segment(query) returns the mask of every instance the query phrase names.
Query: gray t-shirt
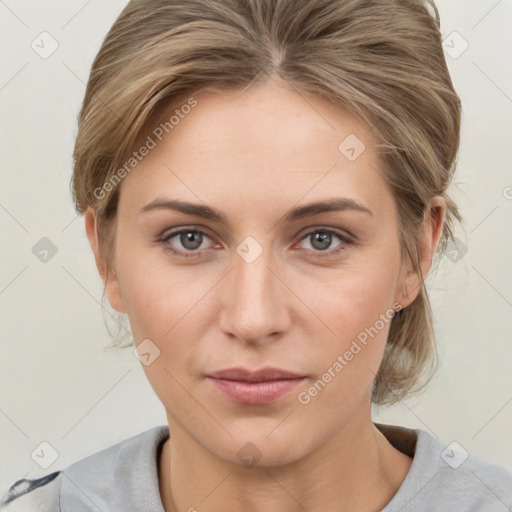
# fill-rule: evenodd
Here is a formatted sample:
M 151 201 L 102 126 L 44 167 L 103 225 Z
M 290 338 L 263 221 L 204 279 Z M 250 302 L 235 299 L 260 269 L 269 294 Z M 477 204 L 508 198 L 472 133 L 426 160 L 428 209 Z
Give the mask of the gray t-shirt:
M 65 469 L 35 480 L 20 479 L 12 485 L 0 503 L 0 511 L 11 512 L 165 512 L 159 495 L 158 476 L 158 463 L 162 445 L 169 436 L 168 426 L 157 426 L 76 462 Z M 374 423 L 397 449 L 413 457 L 411 468 L 397 493 L 381 512 L 507 512 L 512 510 L 512 471 L 483 461 L 461 450 L 459 445 L 451 443 L 447 446 L 424 430 Z

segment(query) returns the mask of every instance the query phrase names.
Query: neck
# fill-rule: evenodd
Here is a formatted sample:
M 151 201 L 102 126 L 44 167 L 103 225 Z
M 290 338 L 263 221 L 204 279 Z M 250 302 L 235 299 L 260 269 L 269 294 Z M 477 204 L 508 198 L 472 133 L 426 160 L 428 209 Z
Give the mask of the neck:
M 380 511 L 389 503 L 400 487 L 410 468 L 412 459 L 394 448 L 373 424 L 371 418 L 363 424 L 353 421 L 317 450 L 289 464 L 269 467 L 247 467 L 222 460 L 202 448 L 175 423 L 169 423 L 173 438 L 164 444 L 160 461 L 160 492 L 166 512 L 175 512 L 179 510 L 209 512 L 221 510 L 245 510 L 249 512 L 296 512 L 306 510 L 310 512 L 335 510 L 339 512 L 352 511 Z

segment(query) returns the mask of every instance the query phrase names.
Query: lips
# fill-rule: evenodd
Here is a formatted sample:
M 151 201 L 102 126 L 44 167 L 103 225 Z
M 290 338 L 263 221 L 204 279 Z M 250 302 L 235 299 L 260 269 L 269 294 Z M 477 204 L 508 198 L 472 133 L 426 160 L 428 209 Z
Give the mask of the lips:
M 214 386 L 215 389 L 220 391 L 226 396 L 236 403 L 248 405 L 263 405 L 275 402 L 295 389 L 307 380 L 307 376 L 285 370 L 268 367 L 253 371 L 248 370 L 241 368 L 232 368 L 212 373 L 207 376 Z

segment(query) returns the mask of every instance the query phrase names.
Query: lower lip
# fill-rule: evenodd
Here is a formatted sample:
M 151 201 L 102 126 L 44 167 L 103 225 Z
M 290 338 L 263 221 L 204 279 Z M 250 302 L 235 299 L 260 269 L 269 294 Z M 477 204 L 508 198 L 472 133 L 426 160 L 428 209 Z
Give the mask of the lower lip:
M 253 405 L 260 405 L 273 403 L 291 392 L 301 384 L 305 382 L 307 378 L 286 379 L 258 382 L 237 381 L 213 378 L 209 378 L 216 387 L 235 402 L 240 404 Z

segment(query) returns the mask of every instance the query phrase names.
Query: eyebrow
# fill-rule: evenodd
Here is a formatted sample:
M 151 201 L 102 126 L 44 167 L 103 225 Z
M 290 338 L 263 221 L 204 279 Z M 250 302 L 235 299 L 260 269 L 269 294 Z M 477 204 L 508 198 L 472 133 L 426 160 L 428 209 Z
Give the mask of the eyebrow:
M 363 213 L 373 217 L 374 213 L 369 209 L 360 203 L 350 198 L 334 198 L 293 208 L 284 215 L 283 221 L 290 222 L 327 212 L 344 211 L 353 211 Z M 156 199 L 140 209 L 140 213 L 156 210 L 167 209 L 190 215 L 197 216 L 209 220 L 229 225 L 227 217 L 220 212 L 206 205 L 197 204 L 179 200 Z

